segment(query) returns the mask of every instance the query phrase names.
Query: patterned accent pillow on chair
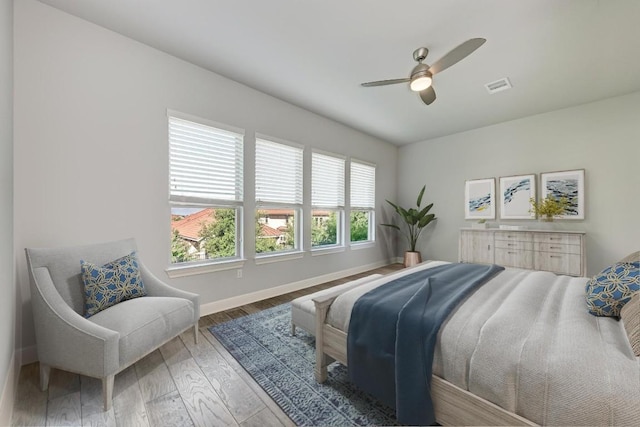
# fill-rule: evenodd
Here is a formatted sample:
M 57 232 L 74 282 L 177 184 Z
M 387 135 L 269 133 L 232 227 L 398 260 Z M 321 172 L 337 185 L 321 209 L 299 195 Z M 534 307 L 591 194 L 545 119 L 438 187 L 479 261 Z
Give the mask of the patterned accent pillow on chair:
M 85 295 L 85 313 L 83 317 L 87 318 L 107 308 L 126 300 L 147 295 L 139 270 L 136 254 L 133 252 L 128 255 L 106 264 L 101 267 L 91 263 L 81 260 L 81 269 Z
M 640 291 L 640 262 L 620 262 L 606 268 L 589 280 L 586 286 L 586 295 L 587 305 L 590 313 L 597 316 L 610 316 L 615 317 L 620 316 L 620 312 L 624 305 L 630 300 L 634 293 Z

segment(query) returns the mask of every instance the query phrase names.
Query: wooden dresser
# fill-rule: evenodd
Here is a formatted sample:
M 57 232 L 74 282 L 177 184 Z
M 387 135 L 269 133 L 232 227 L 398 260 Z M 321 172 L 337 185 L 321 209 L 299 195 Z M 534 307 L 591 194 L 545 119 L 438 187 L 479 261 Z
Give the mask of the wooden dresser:
M 587 276 L 585 241 L 585 232 L 542 230 L 514 230 L 465 228 L 460 230 L 459 245 L 459 262 L 493 263 L 507 267 L 511 267 L 549 271 L 560 274 L 576 276 Z

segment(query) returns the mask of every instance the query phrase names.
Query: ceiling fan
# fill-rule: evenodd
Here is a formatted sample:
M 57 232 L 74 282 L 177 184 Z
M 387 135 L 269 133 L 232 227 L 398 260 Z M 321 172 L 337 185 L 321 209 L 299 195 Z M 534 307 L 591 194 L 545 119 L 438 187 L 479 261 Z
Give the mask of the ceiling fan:
M 487 41 L 483 38 L 474 38 L 464 42 L 449 52 L 430 66 L 423 63 L 429 52 L 427 48 L 421 47 L 415 50 L 413 54 L 414 60 L 418 62 L 411 72 L 410 77 L 406 78 L 385 80 L 362 83 L 361 85 L 365 87 L 381 86 L 402 83 L 410 83 L 410 87 L 412 91 L 419 92 L 420 97 L 425 104 L 429 105 L 435 101 L 436 95 L 432 85 L 432 79 L 434 75 L 450 67 L 463 59 L 472 53 Z

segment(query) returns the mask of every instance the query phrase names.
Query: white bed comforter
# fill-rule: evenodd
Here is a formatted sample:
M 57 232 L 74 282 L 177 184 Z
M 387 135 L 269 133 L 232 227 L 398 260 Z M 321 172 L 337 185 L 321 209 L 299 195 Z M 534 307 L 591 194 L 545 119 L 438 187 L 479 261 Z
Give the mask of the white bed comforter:
M 588 314 L 583 290 L 588 279 L 556 275 L 549 272 L 507 269 L 479 289 L 457 308 L 441 329 L 434 356 L 433 373 L 458 386 L 538 424 L 551 425 L 640 425 L 640 359 L 634 356 L 621 322 L 611 318 L 596 317 Z M 434 261 L 388 275 L 340 295 L 333 303 L 327 317 L 328 324 L 347 332 L 351 310 L 356 300 L 366 292 L 394 278 L 445 263 Z

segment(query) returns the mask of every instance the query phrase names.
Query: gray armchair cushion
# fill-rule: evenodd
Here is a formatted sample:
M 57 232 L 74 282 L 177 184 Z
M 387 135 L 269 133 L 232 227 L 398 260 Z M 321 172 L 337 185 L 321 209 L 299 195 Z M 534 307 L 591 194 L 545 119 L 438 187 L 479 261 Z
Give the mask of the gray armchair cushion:
M 123 366 L 130 365 L 149 352 L 149 350 L 161 346 L 170 337 L 180 334 L 185 328 L 193 324 L 194 303 L 184 298 L 161 297 L 151 297 L 147 296 L 129 300 L 120 303 L 98 313 L 88 319 L 92 322 L 107 329 L 119 332 L 119 364 Z

